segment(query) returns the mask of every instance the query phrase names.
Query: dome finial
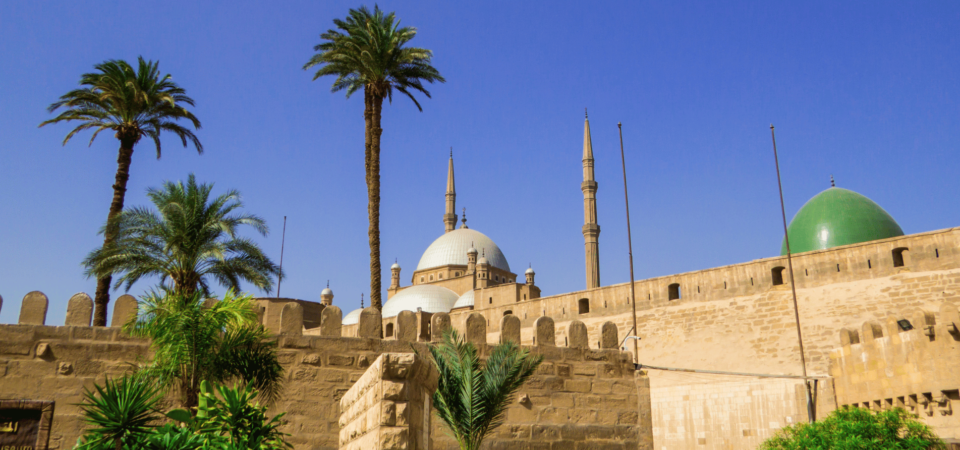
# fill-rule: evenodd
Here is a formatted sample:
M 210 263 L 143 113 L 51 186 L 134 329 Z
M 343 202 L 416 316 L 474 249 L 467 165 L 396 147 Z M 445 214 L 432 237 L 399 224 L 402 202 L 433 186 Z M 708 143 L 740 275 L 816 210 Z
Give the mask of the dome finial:
M 365 294 L 361 293 L 361 309 L 365 308 L 364 307 L 364 295 Z
M 452 160 L 452 145 L 450 148 L 450 157 Z
M 830 175 L 831 187 L 836 187 L 834 178 L 832 174 Z
M 467 222 L 467 220 L 465 211 L 465 207 L 463 207 L 462 210 L 462 216 L 461 220 L 462 224 L 460 228 L 463 229 L 468 229 Z
M 588 119 L 588 116 L 587 109 L 585 106 L 585 119 Z
M 330 283 L 328 279 L 327 282 L 326 287 L 329 288 L 329 283 Z

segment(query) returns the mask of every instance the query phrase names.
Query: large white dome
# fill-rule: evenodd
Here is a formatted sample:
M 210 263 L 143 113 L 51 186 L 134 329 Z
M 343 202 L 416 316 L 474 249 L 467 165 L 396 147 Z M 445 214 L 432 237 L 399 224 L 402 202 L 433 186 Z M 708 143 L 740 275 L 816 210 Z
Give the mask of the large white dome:
M 449 265 L 468 265 L 467 251 L 473 246 L 485 257 L 490 265 L 503 270 L 510 271 L 507 260 L 497 245 L 487 236 L 472 229 L 460 228 L 442 235 L 433 242 L 426 250 L 420 260 L 416 271 Z
M 404 289 L 396 294 L 383 305 L 382 318 L 396 317 L 402 310 L 417 312 L 418 306 L 424 312 L 434 313 L 449 312 L 460 296 L 455 292 L 446 288 L 434 285 L 416 285 Z
M 460 308 L 463 307 L 474 306 L 475 300 L 475 290 L 469 290 L 461 296 L 459 298 L 454 305 L 452 309 Z
M 343 317 L 341 324 L 344 325 L 349 325 L 358 324 L 359 320 L 362 309 L 355 309 Z

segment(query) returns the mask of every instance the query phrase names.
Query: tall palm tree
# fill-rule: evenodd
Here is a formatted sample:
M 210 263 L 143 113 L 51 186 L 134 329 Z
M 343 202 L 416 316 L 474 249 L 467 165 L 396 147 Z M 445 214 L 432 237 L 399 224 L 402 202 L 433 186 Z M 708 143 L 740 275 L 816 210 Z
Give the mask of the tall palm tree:
M 319 66 L 312 80 L 329 75 L 337 76 L 331 88 L 332 93 L 345 90 L 347 98 L 363 88 L 364 96 L 365 143 L 365 169 L 368 192 L 368 205 L 371 284 L 371 305 L 381 309 L 381 276 L 379 226 L 380 186 L 381 115 L 384 98 L 391 101 L 394 91 L 404 94 L 422 111 L 421 105 L 413 95 L 414 91 L 421 92 L 429 98 L 430 94 L 422 84 L 446 81 L 431 64 L 432 50 L 404 46 L 417 35 L 416 27 L 400 27 L 394 13 L 385 13 L 376 6 L 372 12 L 365 7 L 350 10 L 346 19 L 335 19 L 336 30 L 332 29 L 320 35 L 324 41 L 313 48 L 317 53 L 303 66 L 305 70 Z
M 124 326 L 124 330 L 134 336 L 150 338 L 154 357 L 137 372 L 156 381 L 161 386 L 178 390 L 183 408 L 192 408 L 198 406 L 201 384 L 204 380 L 217 384 L 233 381 L 251 383 L 268 400 L 278 399 L 282 385 L 283 369 L 277 360 L 276 341 L 270 339 L 269 333 L 257 322 L 253 298 L 247 294 L 236 295 L 229 289 L 221 301 L 207 302 L 207 297 L 200 292 L 187 295 L 168 290 L 160 293 L 152 292 L 141 299 L 139 316 Z
M 492 351 L 486 362 L 482 362 L 476 347 L 462 338 L 455 330 L 449 329 L 443 336 L 443 341 L 438 345 L 429 347 L 431 358 L 438 373 L 438 387 L 432 398 L 437 414 L 457 441 L 461 450 L 479 450 L 484 439 L 505 421 L 507 408 L 520 388 L 536 371 L 543 359 L 543 355 L 532 355 L 512 341 L 497 345 Z
M 78 132 L 89 129 L 95 130 L 90 141 L 91 145 L 100 132 L 111 129 L 120 143 L 117 170 L 113 187 L 113 195 L 107 219 L 111 220 L 122 211 L 134 146 L 145 136 L 151 138 L 155 144 L 157 159 L 161 156 L 160 132 L 166 131 L 176 134 L 185 146 L 190 140 L 199 153 L 204 152 L 201 143 L 191 130 L 177 123 L 181 119 L 186 119 L 198 130 L 201 126 L 199 120 L 184 105 L 194 106 L 194 101 L 171 78 L 169 74 L 161 76 L 158 67 L 159 62 L 147 61 L 140 56 L 136 70 L 123 60 L 109 60 L 94 66 L 97 72 L 81 75 L 80 87 L 65 94 L 47 108 L 51 113 L 61 108 L 65 109 L 54 118 L 43 122 L 40 126 L 62 122 L 80 122 L 63 140 L 63 146 Z M 98 279 L 95 298 L 94 326 L 105 326 L 111 279 L 109 274 Z M 104 236 L 105 245 L 113 239 L 113 235 L 107 232 Z
M 198 291 L 206 295 L 210 293 L 208 277 L 212 278 L 225 287 L 239 291 L 241 279 L 269 293 L 274 276 L 280 276 L 280 270 L 254 242 L 237 234 L 239 226 L 251 226 L 262 235 L 266 235 L 268 231 L 265 221 L 258 216 L 236 212 L 242 205 L 239 192 L 231 190 L 211 200 L 212 184 L 198 184 L 192 173 L 186 183 L 166 181 L 161 189 L 149 188 L 147 195 L 158 211 L 140 207 L 124 210 L 102 228 L 101 233 L 112 236 L 106 245 L 91 252 L 84 261 L 87 275 L 101 278 L 112 275 L 121 275 L 116 281 L 115 288 L 125 283 L 126 290 L 143 277 L 159 276 L 162 284 L 185 296 L 191 296 Z

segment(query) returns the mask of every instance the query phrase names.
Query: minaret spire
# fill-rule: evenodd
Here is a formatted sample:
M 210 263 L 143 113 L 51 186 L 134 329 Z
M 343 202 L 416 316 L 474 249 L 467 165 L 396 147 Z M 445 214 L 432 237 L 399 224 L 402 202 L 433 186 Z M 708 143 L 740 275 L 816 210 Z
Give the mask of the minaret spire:
M 450 152 L 450 157 L 448 165 L 448 171 L 447 184 L 445 198 L 445 213 L 443 219 L 445 226 L 445 232 L 449 232 L 455 229 L 457 220 L 457 216 L 455 213 L 455 203 L 456 197 L 454 175 L 454 165 L 452 151 L 452 146 Z
M 584 224 L 582 228 L 585 244 L 586 288 L 591 289 L 600 287 L 599 257 L 598 239 L 600 232 L 600 228 L 598 224 L 596 204 L 596 194 L 598 185 L 595 180 L 594 167 L 594 160 L 589 122 L 585 109 L 584 139 L 582 164 L 583 168 L 583 182 L 581 186 L 584 199 Z

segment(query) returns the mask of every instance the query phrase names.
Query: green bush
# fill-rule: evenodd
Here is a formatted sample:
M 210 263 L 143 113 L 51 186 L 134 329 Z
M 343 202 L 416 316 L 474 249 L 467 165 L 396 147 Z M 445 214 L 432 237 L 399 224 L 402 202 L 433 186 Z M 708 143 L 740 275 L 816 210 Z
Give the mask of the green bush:
M 946 446 L 928 426 L 916 420 L 916 416 L 900 408 L 885 411 L 875 412 L 861 408 L 843 408 L 835 411 L 821 421 L 811 424 L 805 422 L 781 429 L 776 435 L 763 443 L 760 450 L 874 450 L 887 449 L 910 450 L 945 450 Z
M 258 393 L 251 383 L 245 386 L 211 388 L 207 382 L 203 382 L 196 417 L 187 410 L 178 409 L 162 414 L 157 407 L 162 397 L 155 382 L 143 376 L 125 376 L 105 383 L 85 392 L 83 401 L 79 406 L 89 427 L 77 443 L 75 450 L 285 450 L 293 447 L 284 440 L 287 435 L 279 431 L 283 414 L 269 418 L 266 414 L 267 407 L 255 402 Z

